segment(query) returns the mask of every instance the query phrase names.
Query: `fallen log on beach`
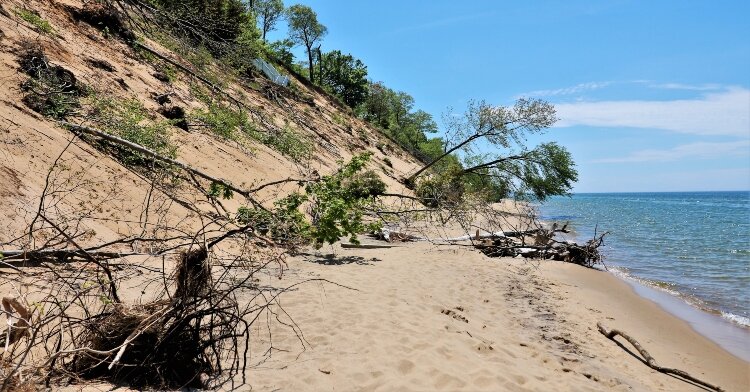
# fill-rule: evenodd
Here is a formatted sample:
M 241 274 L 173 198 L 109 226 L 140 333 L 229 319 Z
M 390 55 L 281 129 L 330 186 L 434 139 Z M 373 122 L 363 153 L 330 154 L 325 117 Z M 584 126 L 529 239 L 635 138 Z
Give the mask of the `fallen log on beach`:
M 554 235 L 559 232 L 568 233 L 567 224 L 558 229 L 555 223 L 550 230 L 539 229 L 517 232 L 524 234 L 517 236 L 497 236 L 485 239 L 473 246 L 489 257 L 516 257 L 548 259 L 573 263 L 589 267 L 602 262 L 603 258 L 598 249 L 603 244 L 604 238 L 609 232 L 603 233 L 584 243 L 580 244 L 570 241 L 558 241 L 554 239 Z M 530 243 L 526 243 L 528 236 L 531 236 Z M 477 235 L 475 239 L 480 240 L 481 236 Z
M 600 323 L 597 323 L 597 327 L 600 333 L 601 333 L 609 339 L 614 341 L 622 347 L 621 344 L 614 339 L 617 336 L 621 336 L 631 344 L 639 353 L 643 358 L 642 360 L 646 365 L 655 370 L 662 373 L 674 375 L 704 387 L 714 391 L 725 391 L 718 386 L 709 383 L 694 377 L 684 371 L 677 369 L 663 367 L 657 364 L 655 360 L 643 347 L 639 342 L 625 332 L 615 329 L 608 330 L 605 326 Z

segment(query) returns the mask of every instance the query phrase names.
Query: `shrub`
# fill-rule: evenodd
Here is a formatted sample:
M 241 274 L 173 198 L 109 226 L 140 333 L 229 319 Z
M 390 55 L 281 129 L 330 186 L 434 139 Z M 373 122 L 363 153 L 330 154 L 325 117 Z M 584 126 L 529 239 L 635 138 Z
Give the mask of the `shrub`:
M 157 121 L 150 117 L 147 111 L 140 102 L 135 99 L 119 99 L 97 95 L 92 95 L 89 101 L 91 121 L 104 131 L 145 147 L 159 154 L 172 158 L 176 157 L 177 148 L 170 142 L 169 133 L 170 121 Z M 144 165 L 151 160 L 136 152 L 125 148 L 116 147 L 116 156 L 126 163 L 136 165 Z
M 76 112 L 80 106 L 79 99 L 86 94 L 87 89 L 79 83 L 73 73 L 62 67 L 51 64 L 41 49 L 30 44 L 24 44 L 19 61 L 21 70 L 28 75 L 29 79 L 22 83 L 21 88 L 24 93 L 23 102 L 31 109 L 45 116 L 60 120 L 64 119 Z
M 312 157 L 313 149 L 313 144 L 304 136 L 287 125 L 277 133 L 268 133 L 256 136 L 261 142 L 278 151 L 296 162 L 303 162 L 308 160 Z
M 274 204 L 274 209 L 270 211 L 240 207 L 237 213 L 236 218 L 238 222 L 244 225 L 252 225 L 255 230 L 263 235 L 269 235 L 275 241 L 289 246 L 302 245 L 310 242 L 310 226 L 304 215 L 300 210 L 300 206 L 307 200 L 305 196 L 298 193 L 294 193 L 286 197 L 276 201 Z
M 246 129 L 250 127 L 250 123 L 246 113 L 221 102 L 212 100 L 207 103 L 207 109 L 199 109 L 194 112 L 192 117 L 202 122 L 214 133 L 226 139 L 236 140 L 236 136 L 235 132 L 240 129 Z
M 355 198 L 365 199 L 376 197 L 385 193 L 386 189 L 386 185 L 374 171 L 369 170 L 362 173 L 353 175 L 350 179 L 346 179 L 343 184 L 345 190 Z
M 465 185 L 461 177 L 457 175 L 454 171 L 448 171 L 438 175 L 420 180 L 415 189 L 415 194 L 425 206 L 433 208 L 455 205 L 460 203 L 465 192 Z
M 359 174 L 371 157 L 371 153 L 366 153 L 353 157 L 351 161 L 345 164 L 333 175 L 325 176 L 318 182 L 310 184 L 305 188 L 310 202 L 310 214 L 312 218 L 312 226 L 310 231 L 314 246 L 319 248 L 326 243 L 331 244 L 348 235 L 351 243 L 358 243 L 357 235 L 369 231 L 377 230 L 379 226 L 378 222 L 366 224 L 363 220 L 363 211 L 374 202 L 374 197 L 378 192 L 382 194 L 385 188 L 384 184 L 380 185 L 370 174 Z
M 39 31 L 45 34 L 52 34 L 54 30 L 48 21 L 42 18 L 36 13 L 33 11 L 21 8 L 15 10 L 14 13 L 20 18 L 28 23 L 32 25 Z

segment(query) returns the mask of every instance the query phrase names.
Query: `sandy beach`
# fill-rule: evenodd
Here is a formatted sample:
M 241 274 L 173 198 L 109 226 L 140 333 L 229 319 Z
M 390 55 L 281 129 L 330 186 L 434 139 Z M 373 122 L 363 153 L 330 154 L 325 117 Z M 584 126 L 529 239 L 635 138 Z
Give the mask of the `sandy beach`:
M 279 320 L 288 324 L 290 315 L 299 329 L 297 334 L 276 320 L 256 324 L 247 379 L 253 390 L 266 391 L 436 391 L 539 391 L 560 390 L 583 391 L 697 391 L 702 389 L 677 378 L 656 372 L 597 331 L 596 322 L 625 331 L 638 340 L 662 366 L 678 368 L 730 391 L 746 391 L 750 385 L 750 364 L 734 356 L 690 328 L 687 323 L 667 313 L 656 304 L 635 294 L 629 285 L 609 273 L 558 262 L 490 258 L 464 248 L 410 242 L 387 249 L 353 250 L 334 247 L 292 259 L 285 280 L 325 279 L 348 288 L 317 281 L 298 286 L 280 296 Z M 269 359 L 262 358 L 271 336 L 273 348 Z M 270 277 L 268 283 L 278 285 L 278 280 Z M 623 346 L 634 352 L 625 340 Z

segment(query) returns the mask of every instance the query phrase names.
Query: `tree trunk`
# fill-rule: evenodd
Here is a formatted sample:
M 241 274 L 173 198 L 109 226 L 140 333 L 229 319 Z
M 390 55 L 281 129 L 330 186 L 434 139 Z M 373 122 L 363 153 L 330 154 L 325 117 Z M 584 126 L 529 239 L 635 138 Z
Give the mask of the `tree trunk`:
M 314 72 L 313 55 L 312 48 L 311 46 L 307 46 L 308 59 L 309 63 L 309 73 L 310 81 L 313 85 L 315 83 L 314 76 Z

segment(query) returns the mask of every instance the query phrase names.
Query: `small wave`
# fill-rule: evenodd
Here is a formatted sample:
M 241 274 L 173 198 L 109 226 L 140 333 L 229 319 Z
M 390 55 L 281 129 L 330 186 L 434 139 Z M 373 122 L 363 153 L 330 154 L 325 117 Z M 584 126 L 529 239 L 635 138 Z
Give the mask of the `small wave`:
M 737 315 L 731 313 L 725 312 L 721 312 L 722 317 L 730 321 L 745 327 L 750 327 L 750 318 Z
M 539 217 L 541 220 L 548 221 L 554 221 L 569 220 L 573 220 L 581 218 L 579 216 L 571 215 L 542 215 Z
M 625 268 L 617 266 L 617 267 L 609 267 L 610 272 L 622 278 L 632 280 L 642 285 L 665 292 L 673 296 L 679 297 L 689 303 L 691 302 L 680 292 L 674 289 L 675 284 L 673 283 L 638 277 L 633 275 Z

